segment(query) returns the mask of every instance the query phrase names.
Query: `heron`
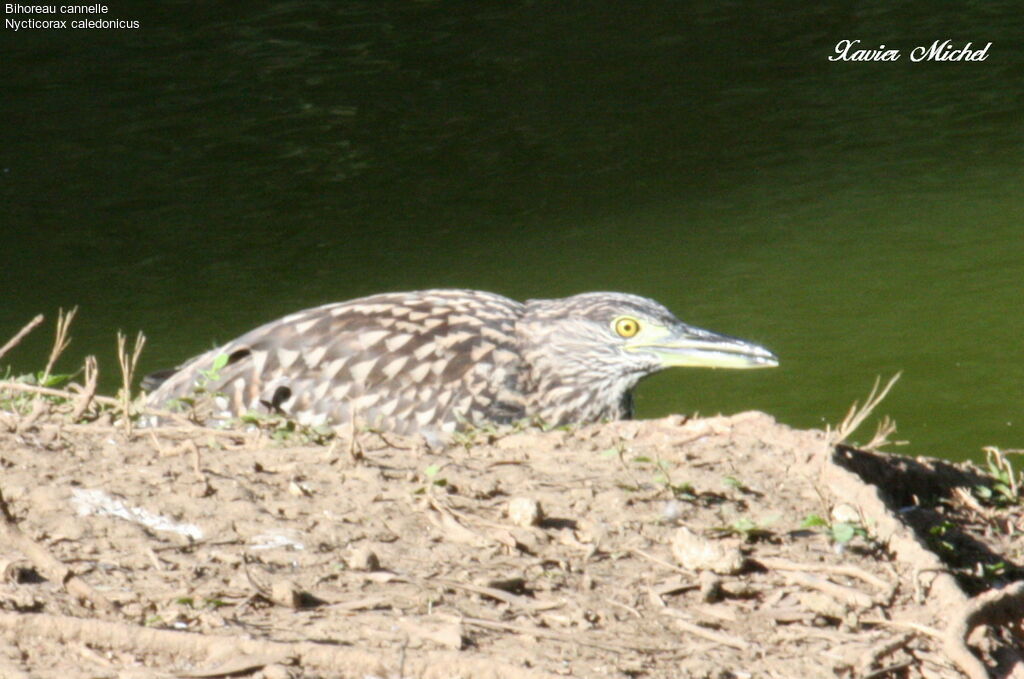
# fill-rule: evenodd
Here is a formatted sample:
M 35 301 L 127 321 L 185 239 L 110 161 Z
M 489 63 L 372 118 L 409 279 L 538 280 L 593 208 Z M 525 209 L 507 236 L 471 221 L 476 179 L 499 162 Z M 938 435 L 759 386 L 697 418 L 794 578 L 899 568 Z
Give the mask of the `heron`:
M 199 391 L 214 396 L 219 417 L 238 417 L 250 412 L 279 413 L 308 426 L 360 425 L 399 434 L 439 437 L 471 428 L 529 421 L 555 426 L 631 418 L 633 411 L 633 391 L 642 378 L 669 367 L 762 368 L 778 366 L 777 356 L 758 344 L 688 325 L 653 299 L 619 292 L 590 292 L 563 298 L 519 301 L 488 292 L 459 289 L 437 289 L 402 293 L 384 293 L 299 311 L 259 327 L 172 370 L 158 372 L 144 380 L 148 405 L 165 408 Z

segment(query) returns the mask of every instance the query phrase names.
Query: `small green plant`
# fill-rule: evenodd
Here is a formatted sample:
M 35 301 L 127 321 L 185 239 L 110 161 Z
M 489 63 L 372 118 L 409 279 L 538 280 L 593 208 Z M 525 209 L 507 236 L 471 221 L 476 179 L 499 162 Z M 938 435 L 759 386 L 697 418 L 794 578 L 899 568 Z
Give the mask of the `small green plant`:
M 722 526 L 714 527 L 712 530 L 722 535 L 740 537 L 747 542 L 752 542 L 771 537 L 772 533 L 767 526 L 774 521 L 770 520 L 764 524 L 759 523 L 747 517 L 740 517 L 730 524 Z
M 208 609 L 213 610 L 230 605 L 220 599 L 212 598 L 203 598 L 197 599 L 191 596 L 183 596 L 174 599 L 172 603 L 194 609 Z
M 975 495 L 982 500 L 1002 507 L 1019 504 L 1021 500 L 1021 487 L 1024 483 L 1024 472 L 1016 472 L 1008 458 L 1008 454 L 1020 454 L 1024 451 L 1014 450 L 1003 451 L 997 447 L 985 447 L 987 471 L 994 481 L 991 485 L 980 485 L 975 487 Z
M 460 430 L 455 432 L 452 436 L 453 442 L 468 450 L 479 444 L 486 444 L 492 442 L 498 435 L 498 426 L 492 423 L 485 423 L 478 425 L 469 425 Z
M 986 579 L 991 579 L 1004 576 L 1006 573 L 1006 562 L 999 562 L 992 564 L 981 564 L 983 575 Z
M 413 493 L 416 495 L 424 495 L 433 487 L 445 488 L 449 485 L 447 479 L 439 476 L 442 466 L 437 464 L 432 464 L 423 469 L 422 475 L 428 481 L 428 485 L 422 486 L 416 489 Z
M 27 414 L 44 402 L 58 406 L 67 403 L 70 399 L 62 394 L 56 393 L 46 393 L 45 389 L 57 391 L 82 371 L 71 374 L 53 374 L 54 366 L 70 342 L 69 329 L 77 311 L 76 307 L 67 312 L 60 308 L 57 319 L 55 338 L 45 368 L 38 372 L 12 377 L 10 367 L 6 367 L 4 380 L 29 387 L 38 387 L 38 390 L 28 389 L 24 390 L 8 389 L 9 394 L 0 399 L 0 406 L 6 409 L 23 415 Z M 38 315 L 9 341 L 0 348 L 0 358 L 15 346 L 30 332 L 45 320 L 42 315 Z
M 447 480 L 442 477 L 438 477 L 442 466 L 433 463 L 424 469 L 424 475 L 433 485 L 443 487 L 447 485 Z
M 221 379 L 220 371 L 226 366 L 229 359 L 228 355 L 223 353 L 217 355 L 214 360 L 209 369 L 198 371 L 201 377 L 204 385 L 217 381 Z
M 28 414 L 32 409 L 33 403 L 38 400 L 45 401 L 57 406 L 66 404 L 70 399 L 63 395 L 33 392 L 27 391 L 5 390 L 3 397 L 0 397 L 0 407 L 22 415 Z M 58 389 L 62 387 L 78 374 L 47 374 L 43 371 L 20 375 L 12 377 L 8 367 L 8 375 L 1 381 L 8 381 L 13 383 L 52 389 Z
M 187 396 L 181 396 L 167 401 L 167 406 L 169 410 L 177 412 L 189 412 L 193 420 L 198 421 L 205 419 L 203 415 L 199 413 L 199 407 L 204 398 L 222 396 L 222 392 L 210 391 L 209 386 L 221 379 L 221 370 L 227 365 L 229 358 L 227 354 L 221 353 L 216 356 L 208 369 L 198 370 L 198 377 Z
M 695 500 L 697 496 L 691 483 L 685 482 L 674 482 L 671 475 L 672 469 L 671 463 L 658 459 L 655 463 L 658 470 L 653 479 L 655 483 L 663 486 L 670 491 L 675 499 L 690 501 Z
M 956 551 L 954 544 L 948 540 L 945 539 L 949 532 L 956 527 L 955 524 L 949 521 L 943 521 L 929 528 L 929 535 L 928 540 L 932 547 L 938 551 L 952 553 Z
M 800 528 L 822 528 L 832 543 L 839 545 L 845 545 L 852 541 L 855 537 L 859 536 L 865 539 L 870 539 L 866 530 L 860 523 L 845 521 L 830 522 L 815 513 L 806 517 L 802 523 Z
M 325 445 L 337 437 L 336 429 L 328 425 L 303 425 L 283 415 L 275 414 L 265 414 L 250 411 L 238 418 L 238 424 L 255 426 L 277 442 L 298 445 Z

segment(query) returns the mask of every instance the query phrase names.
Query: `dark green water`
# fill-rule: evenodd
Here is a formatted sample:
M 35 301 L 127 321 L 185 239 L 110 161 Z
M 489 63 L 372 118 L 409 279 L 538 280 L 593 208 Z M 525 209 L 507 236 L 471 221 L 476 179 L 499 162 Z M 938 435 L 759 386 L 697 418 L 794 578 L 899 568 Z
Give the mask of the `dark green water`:
M 880 411 L 894 416 L 911 453 L 966 457 L 988 444 L 1024 447 L 1024 187 L 1024 22 L 1018 3 L 836 2 L 811 7 L 779 2 L 387 2 L 115 3 L 106 17 L 139 20 L 138 31 L 0 31 L 2 82 L 0 343 L 36 313 L 81 306 L 65 368 L 96 352 L 111 389 L 115 383 L 114 333 L 144 329 L 149 338 L 143 369 L 165 367 L 288 311 L 380 291 L 450 286 L 487 289 L 518 298 L 560 296 L 586 290 L 614 289 L 654 296 L 691 323 L 762 342 L 782 357 L 779 370 L 752 372 L 673 371 L 644 382 L 637 397 L 641 416 L 762 409 L 797 427 L 835 423 L 878 375 L 905 374 Z M 992 46 L 980 63 L 910 63 L 910 48 L 946 39 Z M 905 56 L 897 63 L 829 62 L 842 38 L 901 48 Z M 19 371 L 41 368 L 49 338 L 40 333 L 7 357 Z

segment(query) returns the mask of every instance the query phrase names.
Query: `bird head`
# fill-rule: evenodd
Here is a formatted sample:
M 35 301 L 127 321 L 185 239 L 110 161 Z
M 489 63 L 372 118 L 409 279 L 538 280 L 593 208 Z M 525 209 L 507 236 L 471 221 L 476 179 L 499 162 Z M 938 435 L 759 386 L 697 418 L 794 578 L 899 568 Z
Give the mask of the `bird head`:
M 539 382 L 594 387 L 601 384 L 611 397 L 621 399 L 642 377 L 666 368 L 683 366 L 742 369 L 778 366 L 776 355 L 754 343 L 688 325 L 677 318 L 665 307 L 652 299 L 621 293 L 593 292 L 555 300 L 529 300 L 520 325 L 520 337 L 524 344 L 524 355 Z

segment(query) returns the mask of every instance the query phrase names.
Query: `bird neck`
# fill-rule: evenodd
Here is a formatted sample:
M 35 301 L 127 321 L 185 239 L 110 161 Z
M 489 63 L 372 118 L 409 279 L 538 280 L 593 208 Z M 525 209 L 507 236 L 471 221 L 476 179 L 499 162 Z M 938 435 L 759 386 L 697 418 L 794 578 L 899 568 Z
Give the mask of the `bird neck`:
M 518 323 L 517 332 L 523 362 L 521 391 L 525 397 L 527 414 L 551 426 L 558 426 L 570 423 L 585 423 L 629 418 L 632 413 L 631 391 L 646 373 L 625 371 L 612 355 L 603 355 L 592 350 L 593 344 L 582 343 L 578 345 L 566 340 L 571 334 L 559 330 L 557 320 L 549 319 L 534 320 L 527 316 Z

